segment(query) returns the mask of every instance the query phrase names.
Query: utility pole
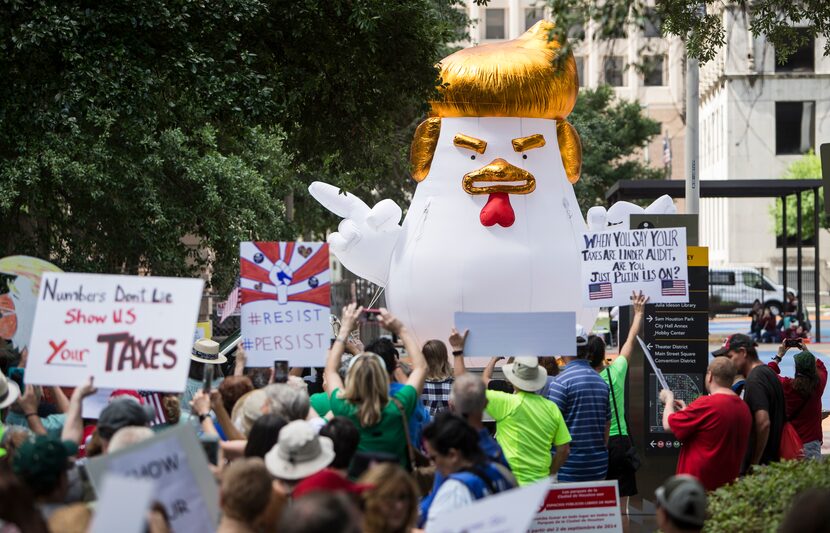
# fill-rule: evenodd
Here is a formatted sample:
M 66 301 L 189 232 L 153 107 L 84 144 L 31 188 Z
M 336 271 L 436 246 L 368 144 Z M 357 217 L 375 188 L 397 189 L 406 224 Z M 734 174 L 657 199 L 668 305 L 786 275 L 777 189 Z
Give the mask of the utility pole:
M 698 60 L 687 56 L 686 73 L 686 97 L 685 101 L 686 111 L 685 163 L 685 196 L 686 214 L 699 214 L 700 187 L 699 182 L 699 122 L 698 118 L 699 102 L 699 69 Z

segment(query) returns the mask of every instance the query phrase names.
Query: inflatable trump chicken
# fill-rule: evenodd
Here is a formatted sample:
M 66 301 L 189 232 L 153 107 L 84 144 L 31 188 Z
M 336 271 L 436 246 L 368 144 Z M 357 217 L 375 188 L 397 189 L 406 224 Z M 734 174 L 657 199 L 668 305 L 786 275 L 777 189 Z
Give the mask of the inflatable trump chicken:
M 560 44 L 547 40 L 551 23 L 542 21 L 515 40 L 467 48 L 449 56 L 440 62 L 441 98 L 431 103 L 432 115 L 417 127 L 411 149 L 412 176 L 418 184 L 405 220 L 399 225 L 402 211 L 392 200 L 383 200 L 371 208 L 356 197 L 328 184 L 314 182 L 308 190 L 322 205 L 343 218 L 337 231 L 327 238 L 332 250 L 346 268 L 386 289 L 388 307 L 410 327 L 422 343 L 430 338 L 446 339 L 456 312 L 522 312 L 575 311 L 577 322 L 589 328 L 594 322 L 597 310 L 581 308 L 579 240 L 587 229 L 572 186 L 579 180 L 582 159 L 580 138 L 567 119 L 576 101 L 579 83 L 572 53 L 554 63 Z M 642 208 L 629 204 L 616 209 L 592 208 L 589 218 L 592 229 L 600 229 Z M 655 202 L 650 211 L 672 212 L 673 204 L 668 196 Z

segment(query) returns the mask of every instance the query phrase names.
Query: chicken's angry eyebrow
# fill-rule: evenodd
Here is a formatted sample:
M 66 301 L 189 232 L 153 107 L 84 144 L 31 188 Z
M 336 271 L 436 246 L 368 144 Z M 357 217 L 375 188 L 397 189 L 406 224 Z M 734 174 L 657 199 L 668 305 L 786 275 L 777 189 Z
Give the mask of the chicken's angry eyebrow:
M 522 152 L 533 149 L 542 147 L 546 144 L 543 134 L 535 134 L 529 136 L 513 139 L 512 144 L 515 152 Z
M 459 133 L 453 137 L 453 144 L 458 147 L 474 151 L 482 155 L 486 151 L 487 141 L 482 140 Z

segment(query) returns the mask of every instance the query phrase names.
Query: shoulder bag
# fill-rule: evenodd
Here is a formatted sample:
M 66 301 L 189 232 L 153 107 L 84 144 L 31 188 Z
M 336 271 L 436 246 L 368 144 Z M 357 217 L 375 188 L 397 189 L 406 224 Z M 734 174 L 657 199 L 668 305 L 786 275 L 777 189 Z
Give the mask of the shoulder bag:
M 429 494 L 433 486 L 435 474 L 435 466 L 431 463 L 430 459 L 412 445 L 409 432 L 408 421 L 405 410 L 401 402 L 393 396 L 389 398 L 395 405 L 400 414 L 406 442 L 410 471 L 417 485 L 422 496 Z
M 636 472 L 641 467 L 641 460 L 636 448 L 633 443 L 633 440 L 630 435 L 627 435 L 629 445 L 625 453 L 626 461 L 631 469 Z M 612 401 L 614 413 L 618 428 L 621 431 L 620 419 L 618 413 L 618 409 L 614 392 L 613 383 L 611 376 L 610 369 L 606 368 L 607 375 L 609 380 L 610 390 L 610 394 Z

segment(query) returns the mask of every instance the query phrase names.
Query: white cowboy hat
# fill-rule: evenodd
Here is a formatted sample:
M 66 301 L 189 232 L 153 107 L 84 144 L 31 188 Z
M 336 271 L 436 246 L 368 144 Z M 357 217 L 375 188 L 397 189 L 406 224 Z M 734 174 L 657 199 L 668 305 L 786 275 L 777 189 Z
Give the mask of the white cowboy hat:
M 284 480 L 298 480 L 303 479 L 324 469 L 334 460 L 333 442 L 329 437 L 319 436 L 311 424 L 303 420 L 296 420 L 287 424 L 280 430 L 278 442 L 265 456 L 265 464 L 272 476 Z
M 20 389 L 17 383 L 6 378 L 7 377 L 0 372 L 0 409 L 7 407 L 16 401 L 20 395 Z
M 547 378 L 547 371 L 538 364 L 538 358 L 534 356 L 529 356 L 525 357 L 515 357 L 514 363 L 503 365 L 502 370 L 506 378 L 517 388 L 524 391 L 534 392 L 540 389 L 545 385 Z
M 203 338 L 196 341 L 193 346 L 191 356 L 191 360 L 208 364 L 219 364 L 227 362 L 227 358 L 219 353 L 219 344 L 211 339 Z

